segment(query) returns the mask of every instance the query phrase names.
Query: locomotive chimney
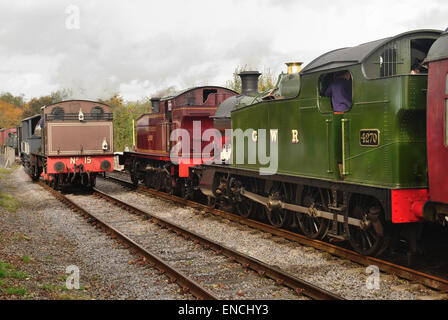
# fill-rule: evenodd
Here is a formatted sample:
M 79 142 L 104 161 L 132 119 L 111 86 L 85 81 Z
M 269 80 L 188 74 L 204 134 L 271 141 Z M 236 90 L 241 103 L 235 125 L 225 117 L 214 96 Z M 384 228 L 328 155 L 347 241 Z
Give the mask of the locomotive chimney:
M 284 63 L 287 65 L 288 71 L 287 73 L 289 74 L 298 73 L 301 71 L 301 64 L 302 66 L 303 62 L 287 62 L 289 63 Z
M 258 93 L 258 79 L 261 74 L 257 71 L 244 71 L 238 74 L 240 76 L 242 84 L 242 94 L 245 95 L 253 95 Z
M 155 97 L 150 99 L 152 108 L 152 112 L 154 113 L 158 113 L 160 110 L 160 98 Z

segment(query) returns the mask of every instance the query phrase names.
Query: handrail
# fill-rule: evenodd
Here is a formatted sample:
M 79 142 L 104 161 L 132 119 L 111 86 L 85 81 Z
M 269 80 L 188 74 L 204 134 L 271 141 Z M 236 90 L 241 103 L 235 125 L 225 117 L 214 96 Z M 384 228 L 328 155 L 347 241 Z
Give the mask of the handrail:
M 79 114 L 77 113 L 64 113 L 62 114 L 45 114 L 45 121 L 62 121 L 79 120 Z M 83 121 L 112 121 L 113 119 L 113 113 L 84 113 Z
M 342 175 L 348 175 L 349 173 L 347 169 L 345 153 L 346 149 L 345 140 L 345 129 L 346 131 L 345 124 L 347 122 L 349 122 L 349 119 L 341 119 L 342 129 Z

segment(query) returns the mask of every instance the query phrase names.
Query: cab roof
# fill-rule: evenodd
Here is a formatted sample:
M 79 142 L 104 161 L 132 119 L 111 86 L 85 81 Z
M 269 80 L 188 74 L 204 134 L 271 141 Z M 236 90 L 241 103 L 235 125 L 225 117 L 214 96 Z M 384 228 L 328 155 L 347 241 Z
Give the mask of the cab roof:
M 69 100 L 64 100 L 53 103 L 46 105 L 41 108 L 42 110 L 48 107 L 58 104 L 69 102 L 73 102 L 77 101 L 82 102 L 90 102 L 98 104 L 103 104 L 101 105 L 109 106 L 105 103 L 101 102 L 92 100 L 80 99 L 67 99 Z
M 436 37 L 442 33 L 442 30 L 423 29 L 421 30 L 415 30 L 399 34 L 399 35 L 361 44 L 357 46 L 337 49 L 324 54 L 315 59 L 302 69 L 301 74 L 306 74 L 326 70 L 349 66 L 362 63 L 364 61 L 377 50 L 389 42 L 396 40 L 403 37 L 412 35 L 417 36 L 427 34 L 432 34 Z
M 425 63 L 448 58 L 448 32 L 444 32 L 434 43 L 431 47 L 431 48 L 425 60 Z
M 196 86 L 198 87 L 194 87 L 179 91 L 173 93 L 167 96 L 160 98 L 161 101 L 171 100 L 171 99 L 179 97 L 179 96 L 188 92 L 191 91 L 198 89 L 207 88 L 223 89 L 226 90 L 231 91 L 237 94 L 234 90 L 227 88 L 219 86 Z

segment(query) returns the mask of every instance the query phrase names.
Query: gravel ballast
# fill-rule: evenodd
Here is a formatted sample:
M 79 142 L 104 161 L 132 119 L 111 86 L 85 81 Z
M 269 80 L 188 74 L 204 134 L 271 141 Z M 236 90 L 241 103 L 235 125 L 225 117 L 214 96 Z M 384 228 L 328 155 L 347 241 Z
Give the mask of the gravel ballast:
M 14 213 L 0 207 L 0 261 L 13 265 L 28 275 L 22 279 L 0 279 L 0 299 L 7 299 L 194 299 L 192 295 L 184 295 L 178 285 L 169 282 L 168 278 L 145 264 L 138 263 L 138 257 L 132 254 L 120 244 L 94 228 L 76 213 L 70 210 L 29 178 L 20 167 L 11 173 L 2 175 L 0 181 L 1 191 L 15 197 L 20 204 L 20 208 Z M 66 267 L 75 266 L 79 269 L 80 279 L 80 290 L 70 290 L 66 289 L 66 280 L 73 272 L 66 273 Z M 20 292 L 17 296 L 6 292 L 12 287 L 24 288 L 26 293 Z
M 437 299 L 446 297 L 422 285 L 413 283 L 389 274 L 379 272 L 379 281 L 375 281 L 374 267 L 368 269 L 365 267 L 347 260 L 340 259 L 325 252 L 256 230 L 246 226 L 190 208 L 181 206 L 168 201 L 126 189 L 114 182 L 98 179 L 97 185 L 99 189 L 135 206 L 153 215 L 175 223 L 233 249 L 269 264 L 277 266 L 282 269 L 316 285 L 326 289 L 347 299 L 362 299 L 411 300 L 429 297 Z

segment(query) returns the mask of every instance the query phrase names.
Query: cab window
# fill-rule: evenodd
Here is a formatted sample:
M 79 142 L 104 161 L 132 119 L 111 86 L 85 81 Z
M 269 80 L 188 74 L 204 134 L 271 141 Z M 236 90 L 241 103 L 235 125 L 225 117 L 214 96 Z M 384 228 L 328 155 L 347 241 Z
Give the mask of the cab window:
M 425 39 L 413 39 L 410 41 L 411 53 L 410 62 L 411 66 L 410 71 L 411 74 L 427 74 L 427 66 L 423 64 L 423 62 L 427 55 L 429 50 L 433 43 L 434 43 L 435 39 L 429 39 L 423 38 Z
M 98 120 L 103 118 L 104 114 L 104 109 L 99 106 L 95 106 L 91 111 L 93 119 Z
M 203 103 L 205 103 L 207 99 L 210 94 L 216 94 L 217 92 L 217 90 L 215 89 L 204 89 L 203 92 Z
M 160 100 L 151 100 L 152 113 L 159 113 L 160 111 Z
M 59 106 L 52 108 L 51 114 L 55 120 L 63 120 L 64 118 L 64 113 L 65 113 L 63 108 Z
M 394 42 L 387 44 L 384 49 L 380 56 L 380 64 L 379 62 L 380 70 L 380 77 L 383 77 L 392 76 L 397 74 L 397 65 L 398 51 L 397 44 Z
M 319 94 L 321 98 L 328 97 L 330 102 L 331 107 L 331 111 L 336 112 L 346 112 L 350 110 L 352 105 L 352 78 L 351 73 L 347 70 L 341 70 L 343 71 L 334 72 L 321 75 L 319 79 Z M 324 104 L 325 104 L 324 99 L 320 99 L 322 103 L 321 111 L 325 107 Z

